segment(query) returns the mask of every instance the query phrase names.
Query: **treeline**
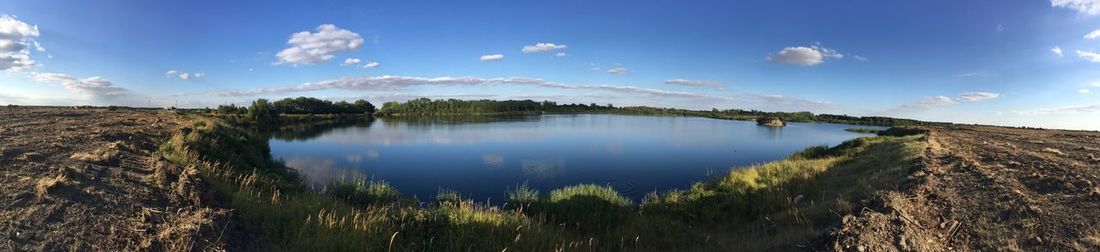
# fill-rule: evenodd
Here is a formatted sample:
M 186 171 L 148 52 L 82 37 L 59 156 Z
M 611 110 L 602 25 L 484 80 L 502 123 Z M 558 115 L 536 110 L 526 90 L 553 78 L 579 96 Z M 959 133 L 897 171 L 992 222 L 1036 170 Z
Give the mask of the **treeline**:
M 559 104 L 551 101 L 513 100 L 500 101 L 490 100 L 469 100 L 447 99 L 434 100 L 426 98 L 420 98 L 403 102 L 386 102 L 377 114 L 382 116 L 409 115 L 486 115 L 499 114 L 550 113 L 612 113 L 619 114 L 691 116 L 737 120 L 754 120 L 761 117 L 775 117 L 785 121 L 800 122 L 823 122 L 862 125 L 899 126 L 920 125 L 933 123 L 907 119 L 884 117 L 860 117 L 844 115 L 822 114 L 815 114 L 811 112 L 768 112 L 753 110 L 730 109 L 726 110 L 694 110 L 638 106 L 634 107 L 616 107 L 610 104 L 605 105 L 591 104 Z
M 385 102 L 378 114 L 385 116 L 396 115 L 458 115 L 462 114 L 479 115 L 515 113 L 562 112 L 601 112 L 615 110 L 614 106 L 609 104 L 605 106 L 594 104 L 587 105 L 583 104 L 564 104 L 560 105 L 555 102 L 547 101 L 538 102 L 530 100 L 508 100 L 504 101 L 486 100 L 460 100 L 456 99 L 436 100 L 425 98 L 420 98 L 403 102 Z
M 258 99 L 252 102 L 251 106 L 246 107 L 233 104 L 219 106 L 215 109 L 205 108 L 203 112 L 211 113 L 214 112 L 225 115 L 239 115 L 243 114 L 248 118 L 258 122 L 272 122 L 276 120 L 280 114 L 298 115 L 309 114 L 360 114 L 373 115 L 376 111 L 376 107 L 368 101 L 360 99 L 353 102 L 341 101 L 336 102 L 309 97 L 299 97 L 297 98 L 286 98 L 272 102 L 265 99 Z

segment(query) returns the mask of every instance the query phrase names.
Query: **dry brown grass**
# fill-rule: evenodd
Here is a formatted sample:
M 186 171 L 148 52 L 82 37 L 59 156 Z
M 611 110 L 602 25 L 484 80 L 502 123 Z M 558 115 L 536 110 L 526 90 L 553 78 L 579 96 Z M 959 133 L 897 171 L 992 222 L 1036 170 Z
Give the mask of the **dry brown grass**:
M 59 175 L 52 177 L 43 178 L 37 181 L 35 185 L 35 192 L 38 197 L 44 197 L 49 194 L 51 190 L 59 186 L 64 185 L 67 179 L 63 174 L 59 174 Z
M 114 163 L 117 159 L 119 155 L 119 148 L 120 144 L 116 142 L 98 148 L 90 152 L 77 152 L 70 156 L 71 159 L 103 165 L 108 165 Z

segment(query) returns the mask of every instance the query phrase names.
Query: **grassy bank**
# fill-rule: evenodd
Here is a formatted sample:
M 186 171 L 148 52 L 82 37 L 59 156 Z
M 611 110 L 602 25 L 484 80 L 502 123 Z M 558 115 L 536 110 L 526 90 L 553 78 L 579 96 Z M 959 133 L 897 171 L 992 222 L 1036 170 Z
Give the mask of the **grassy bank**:
M 199 167 L 214 200 L 234 210 L 237 246 L 243 249 L 322 250 L 507 250 L 511 251 L 582 250 L 785 248 L 790 244 L 809 244 L 875 191 L 895 185 L 914 164 L 923 143 L 918 136 L 859 138 L 833 148 L 813 147 L 781 161 L 733 170 L 726 176 L 698 183 L 690 189 L 651 195 L 638 205 L 606 186 L 580 185 L 553 190 L 544 194 L 521 185 L 509 191 L 509 203 L 503 206 L 483 205 L 462 197 L 460 192 L 441 190 L 437 196 L 424 202 L 406 197 L 385 182 L 350 178 L 334 181 L 324 188 L 307 188 L 299 175 L 271 157 L 266 138 L 241 126 L 219 119 L 195 115 L 189 117 L 190 125 L 161 146 L 161 153 L 172 162 Z

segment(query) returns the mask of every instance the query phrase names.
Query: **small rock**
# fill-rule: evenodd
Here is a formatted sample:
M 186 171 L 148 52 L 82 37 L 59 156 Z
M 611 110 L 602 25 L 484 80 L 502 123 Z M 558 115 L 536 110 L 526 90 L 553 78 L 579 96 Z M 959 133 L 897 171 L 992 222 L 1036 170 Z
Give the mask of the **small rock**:
M 860 245 L 857 247 L 857 251 L 864 252 L 862 251 L 866 251 L 866 247 L 862 245 Z

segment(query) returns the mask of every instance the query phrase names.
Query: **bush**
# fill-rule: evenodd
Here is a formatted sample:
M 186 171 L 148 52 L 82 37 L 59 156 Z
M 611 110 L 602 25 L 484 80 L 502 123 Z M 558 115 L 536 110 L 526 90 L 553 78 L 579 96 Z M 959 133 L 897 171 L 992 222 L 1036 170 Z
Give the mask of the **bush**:
M 247 117 L 255 122 L 262 123 L 268 123 L 275 122 L 278 118 L 278 112 L 274 108 L 270 102 L 265 99 L 256 99 L 249 107 L 246 114 Z
M 383 181 L 371 181 L 364 179 L 352 179 L 340 178 L 342 179 L 331 181 L 326 189 L 327 194 L 351 204 L 359 206 L 367 206 L 371 205 L 397 203 L 402 200 L 402 195 L 398 190 L 387 182 Z

